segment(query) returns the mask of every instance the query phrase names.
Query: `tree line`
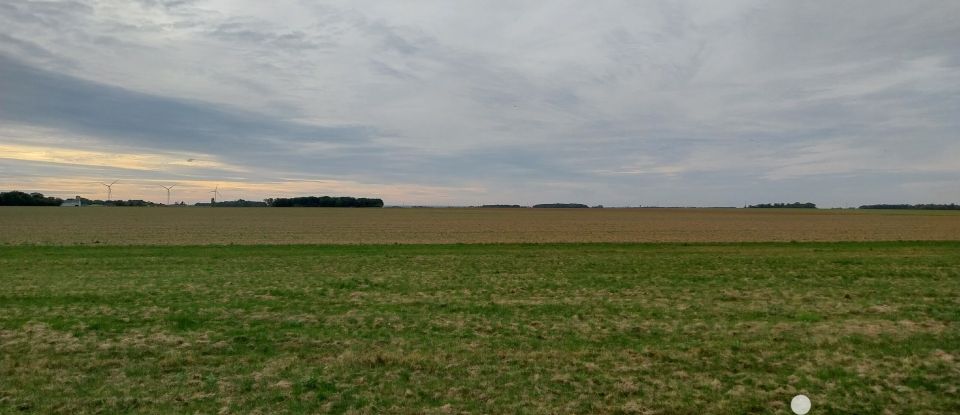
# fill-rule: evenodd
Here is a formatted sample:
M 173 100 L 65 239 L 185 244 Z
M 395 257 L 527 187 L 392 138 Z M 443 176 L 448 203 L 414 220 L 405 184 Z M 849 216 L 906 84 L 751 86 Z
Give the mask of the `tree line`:
M 261 201 L 249 201 L 241 199 L 234 201 L 219 201 L 207 203 L 197 203 L 193 206 L 238 207 L 384 207 L 383 199 L 375 198 L 336 197 L 324 196 L 308 196 L 306 197 L 280 198 L 272 198 Z M 27 193 L 19 191 L 11 191 L 7 192 L 0 192 L 0 206 L 59 206 L 65 201 L 61 198 L 45 196 L 41 193 Z M 165 205 L 143 200 L 93 200 L 80 197 L 81 206 L 102 205 L 100 206 L 163 206 Z M 178 206 L 186 206 L 183 202 L 172 204 Z
M 0 206 L 59 206 L 63 201 L 63 199 L 52 197 L 46 197 L 41 193 L 27 193 L 19 191 L 11 191 L 9 192 L 0 192 Z
M 335 197 L 327 196 L 307 196 L 287 198 L 270 198 L 263 201 L 249 201 L 241 199 L 234 201 L 222 201 L 210 203 L 197 203 L 193 206 L 241 207 L 384 207 L 384 201 L 379 198 L 359 198 L 344 196 Z M 0 206 L 60 206 L 65 200 L 57 197 L 49 197 L 37 192 L 8 191 L 0 193 Z M 858 209 L 922 210 L 960 210 L 960 205 L 952 203 L 950 204 L 884 204 L 862 205 Z M 142 200 L 93 200 L 81 197 L 81 204 L 85 206 L 95 205 L 110 206 L 163 206 L 163 204 Z M 790 208 L 817 209 L 816 204 L 808 202 L 804 203 L 795 202 L 793 203 L 767 203 L 746 206 L 750 208 Z M 548 203 L 532 205 L 533 208 L 589 208 L 587 204 L 575 203 Z M 480 207 L 489 208 L 522 208 L 526 206 L 514 204 L 488 204 Z M 186 205 L 181 202 L 173 205 L 182 206 Z M 602 208 L 602 204 L 595 207 Z
M 60 206 L 65 200 L 58 197 L 49 197 L 37 192 L 29 193 L 18 191 L 12 191 L 8 192 L 0 192 L 0 206 Z M 159 206 L 159 204 L 153 202 L 142 200 L 112 200 L 108 201 L 98 200 L 93 200 L 81 197 L 80 200 L 83 206 L 97 205 L 110 206 Z M 73 197 L 67 200 L 75 200 Z
M 218 202 L 211 201 L 211 203 L 197 203 L 193 206 L 203 206 L 226 207 L 267 207 L 270 205 L 265 201 L 248 201 L 243 199 L 239 199 L 234 201 L 216 201 Z
M 378 198 L 358 198 L 342 196 L 338 197 L 322 196 L 318 197 L 314 196 L 308 196 L 306 197 L 282 198 L 271 198 L 264 201 L 268 206 L 275 207 L 372 207 L 379 208 L 384 206 L 383 200 Z
M 534 208 L 589 208 L 589 206 L 585 204 L 577 203 L 549 203 L 545 204 L 538 204 L 531 206 Z
M 808 203 L 804 203 L 797 202 L 793 203 L 769 203 L 753 205 L 748 206 L 748 208 L 794 208 L 815 209 L 817 208 L 816 204 L 807 202 Z

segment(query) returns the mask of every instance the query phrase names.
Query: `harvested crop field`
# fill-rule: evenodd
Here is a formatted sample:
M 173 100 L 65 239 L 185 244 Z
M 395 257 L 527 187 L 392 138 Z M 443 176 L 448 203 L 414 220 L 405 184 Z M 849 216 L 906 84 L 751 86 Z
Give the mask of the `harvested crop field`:
M 0 413 L 628 413 L 788 413 L 789 398 L 801 392 L 811 397 L 816 413 L 960 413 L 960 242 L 865 243 L 704 244 L 411 245 L 395 246 L 0 247 Z
M 736 209 L 478 209 L 458 208 L 436 209 L 228 208 L 129 208 L 107 207 L 82 208 L 0 207 L 0 244 L 44 244 L 65 245 L 88 244 L 126 245 L 239 244 L 502 243 L 601 242 L 735 242 L 770 241 L 960 240 L 960 212 L 940 211 L 879 211 Z

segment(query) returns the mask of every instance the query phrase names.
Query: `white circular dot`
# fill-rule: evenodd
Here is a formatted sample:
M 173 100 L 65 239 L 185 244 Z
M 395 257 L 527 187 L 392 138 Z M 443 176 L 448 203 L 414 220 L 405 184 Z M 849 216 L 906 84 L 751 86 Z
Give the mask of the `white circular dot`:
M 810 411 L 811 407 L 811 400 L 806 396 L 801 394 L 794 397 L 791 402 L 791 408 L 794 413 L 798 415 L 805 415 Z

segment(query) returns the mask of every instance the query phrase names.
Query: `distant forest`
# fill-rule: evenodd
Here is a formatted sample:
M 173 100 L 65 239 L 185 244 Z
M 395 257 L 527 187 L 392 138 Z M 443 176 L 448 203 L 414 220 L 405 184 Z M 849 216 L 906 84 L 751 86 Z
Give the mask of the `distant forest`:
M 241 199 L 234 201 L 218 201 L 214 203 L 197 203 L 193 206 L 220 207 L 383 207 L 384 203 L 382 199 L 320 196 L 267 199 L 263 201 L 249 201 Z M 7 192 L 0 192 L 0 206 L 60 206 L 65 200 L 57 197 L 47 197 L 40 193 L 27 193 L 19 191 L 11 191 Z M 133 206 L 144 207 L 165 205 L 143 200 L 112 200 L 108 201 L 87 199 L 80 197 L 82 206 Z M 171 206 L 187 206 L 181 202 Z M 71 198 L 67 200 L 75 200 Z
M 211 206 L 218 207 L 269 207 L 268 203 L 264 201 L 249 201 L 240 199 L 233 201 L 222 201 L 216 202 Z M 194 204 L 194 206 L 204 207 L 210 207 L 212 203 L 204 203 L 203 202 Z
M 585 204 L 575 203 L 551 203 L 547 204 L 539 204 L 533 205 L 533 208 L 589 208 L 589 206 Z
M 46 197 L 40 193 L 28 193 L 17 191 L 11 191 L 9 192 L 0 192 L 0 206 L 59 206 L 63 201 L 62 199 L 53 197 Z
M 955 204 L 918 204 L 914 205 L 906 204 L 886 204 L 864 205 L 859 207 L 859 209 L 886 209 L 909 210 L 960 210 L 960 205 Z
M 140 207 L 163 206 L 163 204 L 142 200 L 112 200 L 108 201 L 96 200 L 90 200 L 81 198 L 84 206 L 90 205 L 117 206 Z
M 378 198 L 331 197 L 329 196 L 322 196 L 320 197 L 311 196 L 307 197 L 281 198 L 266 199 L 265 203 L 272 207 L 374 207 L 379 208 L 384 206 L 383 200 Z
M 0 206 L 59 206 L 65 201 L 62 198 L 45 196 L 41 193 L 28 193 L 17 191 L 12 191 L 8 192 L 0 192 Z M 162 206 L 153 202 L 141 200 L 112 200 L 108 201 L 100 200 L 93 200 L 81 197 L 80 199 L 82 206 L 89 206 L 93 205 L 106 206 Z M 73 197 L 66 200 L 75 200 Z
M 817 208 L 816 204 L 812 203 L 804 203 L 796 202 L 794 203 L 772 203 L 752 205 L 748 206 L 748 208 L 794 208 L 813 209 Z

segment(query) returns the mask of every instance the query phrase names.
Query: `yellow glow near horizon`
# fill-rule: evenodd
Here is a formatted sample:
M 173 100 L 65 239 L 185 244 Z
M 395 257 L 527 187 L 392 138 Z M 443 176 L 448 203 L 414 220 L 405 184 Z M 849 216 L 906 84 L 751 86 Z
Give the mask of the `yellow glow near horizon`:
M 166 202 L 166 190 L 159 186 L 176 184 L 171 195 L 171 202 L 185 201 L 189 203 L 209 200 L 213 189 L 219 187 L 222 200 L 259 200 L 272 197 L 287 197 L 316 195 L 370 197 L 382 198 L 389 204 L 452 203 L 466 195 L 476 195 L 485 193 L 486 189 L 478 187 L 453 188 L 412 184 L 382 184 L 330 179 L 310 180 L 284 179 L 270 182 L 258 181 L 212 180 L 201 179 L 189 180 L 167 180 L 148 178 L 121 179 L 113 187 L 112 195 L 115 200 L 138 199 L 160 202 Z M 8 179 L 0 179 L 0 189 L 7 190 L 38 191 L 48 195 L 66 198 L 78 195 L 92 199 L 106 199 L 106 190 L 101 184 L 105 179 L 101 177 L 76 176 L 72 177 L 33 177 L 13 182 Z
M 63 172 L 55 176 L 23 175 L 6 175 L 0 178 L 0 191 L 19 190 L 67 198 L 78 195 L 92 199 L 106 199 L 106 190 L 101 183 L 119 179 L 112 192 L 112 199 L 139 199 L 160 202 L 166 202 L 166 192 L 161 186 L 177 185 L 171 193 L 171 202 L 182 201 L 189 203 L 210 200 L 212 188 L 219 187 L 222 200 L 261 200 L 265 198 L 317 195 L 371 197 L 379 197 L 391 204 L 453 203 L 464 198 L 471 199 L 486 192 L 485 188 L 477 186 L 450 187 L 403 183 L 389 184 L 330 178 L 307 179 L 282 177 L 271 179 L 252 177 L 248 180 L 237 178 L 253 174 L 248 169 L 219 161 L 211 155 L 192 153 L 140 153 L 101 151 L 60 147 L 54 144 L 38 145 L 15 143 L 0 143 L 0 159 L 41 163 L 52 163 L 67 166 L 105 168 L 121 170 L 94 176 L 88 171 L 78 169 L 79 174 L 66 176 Z M 189 168 L 219 170 L 221 174 L 193 171 Z M 13 136 L 25 136 L 21 132 Z
M 119 168 L 138 170 L 156 171 L 172 167 L 192 167 L 213 168 L 234 171 L 240 171 L 238 167 L 232 166 L 212 160 L 207 156 L 196 156 L 167 154 L 106 152 L 42 146 L 34 146 L 18 144 L 0 144 L 0 158 L 27 161 Z

